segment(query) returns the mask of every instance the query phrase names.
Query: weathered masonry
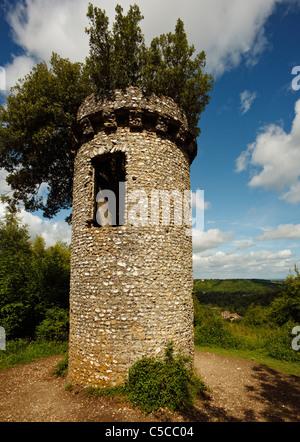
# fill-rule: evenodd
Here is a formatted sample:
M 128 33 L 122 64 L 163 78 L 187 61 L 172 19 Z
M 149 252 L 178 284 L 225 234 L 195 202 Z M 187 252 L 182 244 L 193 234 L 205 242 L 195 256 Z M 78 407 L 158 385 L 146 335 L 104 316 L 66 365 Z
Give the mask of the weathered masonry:
M 192 286 L 193 282 L 192 265 L 192 239 L 187 234 L 188 223 L 177 224 L 171 215 L 169 225 L 163 222 L 160 209 L 158 222 L 154 225 L 147 221 L 150 204 L 139 205 L 140 224 L 128 221 L 128 215 L 136 203 L 126 195 L 139 191 L 150 200 L 152 190 L 178 191 L 182 193 L 190 188 L 190 165 L 196 155 L 197 143 L 190 133 L 185 115 L 172 99 L 143 93 L 139 88 L 130 87 L 124 91 L 118 90 L 106 95 L 91 94 L 82 104 L 78 112 L 77 125 L 74 130 L 75 154 L 73 197 L 71 268 L 69 374 L 74 384 L 101 386 L 113 385 L 122 382 L 132 364 L 143 356 L 162 356 L 166 343 L 173 341 L 175 349 L 193 357 L 194 352 Z M 109 206 L 110 195 L 115 195 L 114 207 Z

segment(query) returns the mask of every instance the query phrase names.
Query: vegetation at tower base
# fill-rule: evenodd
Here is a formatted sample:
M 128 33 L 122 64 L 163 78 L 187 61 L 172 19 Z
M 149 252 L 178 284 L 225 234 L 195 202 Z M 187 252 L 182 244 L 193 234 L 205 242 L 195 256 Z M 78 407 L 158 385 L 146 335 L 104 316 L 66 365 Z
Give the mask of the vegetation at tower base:
M 135 362 L 129 370 L 128 377 L 124 384 L 106 388 L 87 388 L 87 394 L 98 397 L 105 396 L 123 395 L 132 405 L 138 407 L 147 414 L 157 411 L 162 408 L 166 408 L 175 411 L 192 406 L 196 397 L 200 397 L 206 389 L 204 384 L 199 377 L 197 377 L 189 365 L 189 359 L 180 355 L 174 356 L 174 349 L 171 341 L 165 346 L 165 352 L 164 359 L 158 359 L 151 357 L 145 357 Z
M 165 34 L 153 39 L 149 47 L 146 46 L 139 23 L 143 18 L 137 5 L 131 6 L 125 15 L 121 6 L 117 5 L 115 20 L 110 31 L 108 19 L 104 11 L 90 4 L 87 14 L 90 20 L 90 27 L 86 30 L 90 38 L 90 52 L 85 63 L 73 63 L 53 53 L 49 63 L 41 62 L 23 79 L 12 88 L 5 107 L 0 107 L 0 167 L 5 168 L 8 173 L 7 181 L 13 190 L 13 199 L 22 202 L 28 211 L 42 210 L 45 217 L 52 218 L 62 209 L 69 209 L 72 205 L 73 156 L 70 152 L 71 140 L 71 128 L 76 120 L 77 109 L 85 97 L 94 91 L 136 86 L 159 95 L 170 96 L 186 113 L 190 129 L 194 135 L 199 135 L 198 120 L 210 100 L 209 93 L 213 85 L 213 78 L 205 72 L 205 56 L 204 51 L 194 56 L 195 48 L 188 43 L 183 23 L 179 18 L 174 33 Z M 42 196 L 40 190 L 42 185 L 47 184 L 48 194 Z

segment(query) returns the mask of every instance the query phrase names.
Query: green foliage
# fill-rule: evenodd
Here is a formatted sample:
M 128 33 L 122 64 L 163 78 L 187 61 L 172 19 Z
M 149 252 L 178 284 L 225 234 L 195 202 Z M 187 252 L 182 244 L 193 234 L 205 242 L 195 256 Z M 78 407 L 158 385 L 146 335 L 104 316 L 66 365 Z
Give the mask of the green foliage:
M 164 34 L 157 38 L 153 39 L 149 48 L 146 52 L 143 85 L 146 89 L 160 95 L 166 95 L 172 97 L 174 100 L 186 113 L 191 131 L 197 136 L 201 130 L 197 127 L 200 115 L 204 110 L 210 99 L 209 92 L 213 86 L 213 77 L 203 72 L 206 64 L 206 57 L 204 52 L 199 53 L 194 58 L 195 46 L 189 46 L 182 20 L 178 19 L 174 33 Z
M 60 343 L 54 342 L 37 342 L 26 339 L 18 339 L 16 340 L 8 340 L 5 351 L 0 351 L 0 370 L 19 364 L 24 364 L 40 358 L 45 358 L 49 356 L 63 354 L 67 351 L 67 342 Z
M 283 293 L 281 297 L 275 299 L 272 303 L 270 307 L 270 317 L 277 325 L 282 325 L 289 321 L 293 321 L 300 324 L 300 273 L 295 265 L 295 275 L 291 274 L 287 276 Z
M 0 105 L 0 168 L 5 168 L 8 173 L 7 181 L 13 189 L 13 201 L 21 201 L 27 211 L 42 210 L 45 217 L 52 218 L 60 209 L 69 209 L 72 204 L 73 163 L 75 159 L 69 150 L 72 142 L 70 129 L 75 121 L 78 108 L 85 97 L 92 92 L 122 88 L 132 85 L 140 87 L 146 91 L 172 97 L 186 113 L 191 130 L 195 135 L 199 135 L 198 121 L 210 99 L 209 92 L 213 86 L 213 77 L 203 72 L 205 65 L 205 52 L 195 55 L 195 46 L 189 46 L 182 21 L 178 20 L 174 33 L 169 33 L 154 39 L 147 49 L 139 23 L 143 17 L 137 5 L 131 6 L 125 15 L 120 5 L 116 6 L 115 22 L 110 30 L 108 18 L 103 10 L 90 4 L 87 14 L 91 25 L 86 29 L 90 40 L 90 51 L 85 64 L 72 63 L 53 52 L 49 65 L 44 61 L 39 64 L 12 88 L 5 107 Z M 47 195 L 40 195 L 41 184 L 47 184 Z
M 86 61 L 86 72 L 95 88 L 96 89 L 106 89 L 124 88 L 131 85 L 140 85 L 142 66 L 145 50 L 144 37 L 138 24 L 143 18 L 137 5 L 130 6 L 127 15 L 123 15 L 123 8 L 119 5 L 116 6 L 116 13 L 115 20 L 112 31 L 109 30 L 109 21 L 104 11 L 90 4 L 87 15 L 90 21 L 90 28 L 85 28 L 90 37 L 90 54 Z
M 224 348 L 241 348 L 243 344 L 241 338 L 233 334 L 229 328 L 227 323 L 221 317 L 220 310 L 212 310 L 204 307 L 199 310 L 198 315 L 195 321 L 197 324 L 194 329 L 195 343 L 196 345 L 203 346 L 211 345 L 212 346 L 218 346 Z
M 20 336 L 28 335 L 31 327 L 32 322 L 37 320 L 36 312 L 30 307 L 37 302 L 37 296 L 35 290 L 35 284 L 32 277 L 33 266 L 31 245 L 27 229 L 23 226 L 19 226 L 18 219 L 15 214 L 8 213 L 0 224 L 0 324 L 5 328 L 7 337 L 14 338 Z
M 60 377 L 64 377 L 67 375 L 68 367 L 68 353 L 66 353 L 62 361 L 59 362 L 56 366 L 52 373 L 53 376 Z
M 289 321 L 282 326 L 274 329 L 269 337 L 264 344 L 265 354 L 275 359 L 283 361 L 300 362 L 300 353 L 294 350 L 291 345 L 292 340 L 292 336 L 291 334 L 292 330 L 295 325 L 292 321 Z
M 48 339 L 60 339 L 67 334 L 67 314 L 69 294 L 70 249 L 60 242 L 46 250 L 45 243 L 41 237 L 37 237 L 32 245 L 27 228 L 21 225 L 16 214 L 8 213 L 0 224 L 0 325 L 5 328 L 7 339 L 13 339 L 21 337 L 34 337 L 36 327 L 42 322 L 38 332 L 39 338 L 46 334 L 46 324 L 51 322 L 49 311 L 54 308 L 57 315 L 53 317 L 56 333 L 52 326 Z M 60 322 L 64 323 L 59 330 Z
M 62 308 L 68 308 L 69 304 L 69 299 L 68 295 L 69 291 L 70 267 L 70 248 L 63 243 L 59 241 L 55 245 L 50 247 L 39 254 L 38 255 L 34 249 L 36 264 L 36 270 L 38 270 L 41 284 L 40 290 L 43 296 L 43 300 L 45 301 L 45 308 L 49 308 L 49 306 L 58 306 Z
M 41 322 L 36 328 L 36 338 L 39 340 L 60 342 L 68 340 L 69 324 L 69 314 L 68 310 L 55 307 L 46 311 L 44 319 Z
M 167 408 L 173 411 L 192 406 L 196 396 L 200 396 L 206 388 L 202 381 L 196 376 L 190 367 L 190 359 L 180 355 L 174 356 L 173 344 L 169 343 L 166 347 L 164 360 L 152 358 L 143 358 L 137 361 L 129 370 L 128 379 L 124 385 L 118 385 L 114 387 L 100 388 L 87 388 L 87 396 L 97 396 L 95 397 L 122 395 L 134 406 L 138 407 L 147 414 L 157 411 L 161 408 Z
M 67 59 L 60 58 L 57 54 L 53 54 L 50 63 L 50 67 L 44 62 L 39 63 L 27 76 L 11 89 L 11 93 L 6 102 L 6 107 L 0 106 L 0 166 L 6 169 L 9 173 L 7 180 L 14 191 L 13 197 L 17 200 L 22 201 L 26 210 L 31 211 L 42 209 L 45 217 L 52 217 L 61 209 L 68 209 L 71 204 L 73 157 L 70 152 L 70 127 L 75 121 L 78 107 L 84 98 L 90 91 L 89 86 L 84 80 L 81 63 L 72 63 Z M 43 197 L 39 195 L 40 186 L 44 183 L 48 184 L 49 192 L 45 203 Z
M 252 325 L 253 327 L 262 326 L 270 321 L 269 320 L 269 309 L 265 308 L 260 305 L 256 305 L 252 303 L 247 310 L 243 323 L 251 327 Z
M 123 8 L 117 4 L 115 20 L 111 32 L 109 28 L 109 20 L 104 11 L 90 4 L 87 15 L 90 20 L 90 27 L 85 30 L 90 35 L 90 54 L 86 61 L 86 73 L 96 89 L 107 89 L 124 88 L 131 85 L 137 86 L 154 93 L 171 97 L 186 113 L 191 131 L 197 136 L 201 132 L 197 126 L 200 115 L 204 110 L 210 99 L 209 92 L 213 86 L 213 77 L 203 72 L 206 63 L 204 51 L 194 56 L 195 49 L 193 45 L 189 46 L 182 20 L 178 19 L 174 33 L 163 34 L 159 37 L 154 38 L 147 49 L 139 23 L 143 18 L 137 5 L 130 6 L 127 15 L 123 15 Z
M 267 356 L 280 361 L 300 362 L 300 353 L 296 351 L 292 348 L 292 337 L 291 333 L 293 328 L 297 323 L 295 319 L 298 312 L 299 302 L 295 302 L 298 295 L 297 287 L 299 274 L 296 270 L 296 277 L 289 276 L 282 295 L 274 299 L 270 306 L 265 307 L 260 305 L 251 304 L 246 311 L 245 317 L 238 321 L 231 323 L 221 318 L 221 309 L 214 307 L 199 304 L 198 298 L 194 295 L 195 329 L 195 344 L 199 346 L 212 347 L 216 347 L 224 349 L 237 349 L 243 351 L 252 351 L 262 356 Z M 288 300 L 292 301 L 286 309 L 280 309 L 280 306 L 285 306 Z M 286 294 L 291 293 L 290 299 Z
M 203 383 L 195 376 L 193 372 L 188 366 L 189 359 L 179 355 L 175 357 L 173 353 L 173 347 L 170 343 L 166 349 L 164 362 L 153 358 L 143 358 L 135 363 L 129 370 L 128 382 L 126 386 L 127 395 L 129 400 L 133 406 L 137 406 L 143 411 L 147 413 L 153 412 L 161 408 L 167 408 L 173 411 L 186 407 L 191 406 L 196 395 L 200 395 L 205 388 Z
M 199 302 L 204 305 L 218 306 L 224 310 L 240 313 L 243 317 L 252 303 L 254 305 L 268 306 L 276 297 L 280 295 L 285 283 L 278 281 L 274 281 L 254 279 L 228 279 L 224 280 L 218 279 L 209 279 L 207 280 L 194 280 L 194 291 Z
M 282 281 L 273 281 L 261 279 L 206 279 L 202 280 L 198 279 L 194 279 L 194 290 L 195 292 L 199 291 L 207 293 L 217 292 L 222 293 L 238 293 L 236 294 L 243 293 L 243 294 L 260 293 L 264 292 L 266 293 L 274 291 L 274 289 L 282 289 L 283 285 Z

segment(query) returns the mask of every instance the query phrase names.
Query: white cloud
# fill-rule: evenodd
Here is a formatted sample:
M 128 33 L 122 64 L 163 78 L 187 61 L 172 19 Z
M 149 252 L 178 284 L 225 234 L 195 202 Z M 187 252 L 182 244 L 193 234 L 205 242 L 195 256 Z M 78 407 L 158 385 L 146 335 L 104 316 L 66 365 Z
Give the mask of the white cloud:
M 15 42 L 26 51 L 26 53 L 38 59 L 43 59 L 48 61 L 51 56 L 52 51 L 56 52 L 63 57 L 67 57 L 74 61 L 83 61 L 88 49 L 88 37 L 83 30 L 88 23 L 86 16 L 87 7 L 89 2 L 85 0 L 25 0 L 25 2 L 18 2 L 15 7 L 10 9 L 8 20 L 13 30 Z
M 255 238 L 256 240 L 283 239 L 300 239 L 300 224 L 295 225 L 293 224 L 280 224 L 276 229 L 267 231 L 262 235 Z
M 242 171 L 246 170 L 247 167 L 251 157 L 251 146 L 248 146 L 247 150 L 243 151 L 240 155 L 236 160 L 236 167 L 235 171 L 238 173 L 242 172 Z
M 255 166 L 256 170 L 252 171 L 252 177 L 249 183 L 249 187 L 261 187 L 278 191 L 288 190 L 281 194 L 280 198 L 290 203 L 296 203 L 300 201 L 300 183 L 299 179 L 300 175 L 300 99 L 295 104 L 295 116 L 290 134 L 286 133 L 282 127 L 272 124 L 262 129 L 261 133 L 257 137 L 254 143 L 250 144 L 246 151 L 242 152 L 236 162 L 236 169 L 238 173 L 250 166 Z
M 242 114 L 243 114 L 247 113 L 250 109 L 257 95 L 256 92 L 251 92 L 247 90 L 245 90 L 240 94 L 241 106 L 241 110 Z
M 291 250 L 287 249 L 276 252 L 272 252 L 268 250 L 252 251 L 248 253 L 217 252 L 215 253 L 206 252 L 194 254 L 193 258 L 194 266 L 194 276 L 197 278 L 259 278 L 282 278 L 286 277 L 289 271 L 293 268 L 295 264 Z
M 251 248 L 255 246 L 255 244 L 252 239 L 247 239 L 243 240 L 240 240 L 236 242 L 236 246 L 238 250 L 242 250 Z
M 276 6 L 278 0 L 255 0 L 244 2 L 237 0 L 204 0 L 200 2 L 196 0 L 178 1 L 169 0 L 162 2 L 158 0 L 148 2 L 148 11 L 144 2 L 138 2 L 145 5 L 145 17 L 149 16 L 153 19 L 153 13 L 160 17 L 154 27 L 160 32 L 166 32 L 166 26 L 172 29 L 177 18 L 183 18 L 190 41 L 194 43 L 197 50 L 205 50 L 207 54 L 207 60 L 208 70 L 219 76 L 225 71 L 238 65 L 245 55 L 248 64 L 257 59 L 266 46 L 266 39 L 264 29 L 264 25 Z
M 7 196 L 10 194 L 11 190 L 11 189 L 7 182 L 6 183 L 6 178 L 8 174 L 5 169 L 1 168 L 0 169 L 0 195 L 2 195 L 2 194 Z
M 121 4 L 126 12 L 130 4 L 137 3 L 140 7 L 141 11 L 145 18 L 141 25 L 148 43 L 155 36 L 174 30 L 176 21 L 179 17 L 184 21 L 189 41 L 195 45 L 197 51 L 205 50 L 207 55 L 207 66 L 209 71 L 216 75 L 220 75 L 227 70 L 237 66 L 244 57 L 247 64 L 255 64 L 267 45 L 267 40 L 264 29 L 267 19 L 273 12 L 278 3 L 294 3 L 293 0 L 253 0 L 249 1 L 231 0 L 187 0 L 183 2 L 179 0 L 135 0 L 135 2 L 128 0 L 113 1 L 109 0 L 93 3 L 101 8 L 105 9 L 112 23 L 115 14 L 114 9 L 117 3 Z M 85 14 L 90 0 L 26 0 L 19 3 L 10 10 L 9 21 L 13 29 L 15 41 L 22 47 L 28 56 L 48 60 L 52 51 L 57 51 L 62 57 L 68 57 L 73 61 L 83 61 L 88 52 L 88 38 L 83 29 L 89 24 Z
M 69 244 L 71 241 L 71 226 L 61 219 L 56 221 L 43 219 L 37 215 L 27 212 L 22 208 L 18 216 L 23 224 L 27 224 L 29 233 L 31 238 L 34 239 L 37 234 L 42 235 L 45 240 L 47 247 L 53 245 L 60 240 Z M 6 180 L 7 173 L 4 169 L 0 169 L 0 195 L 11 195 L 11 189 Z M 0 203 L 0 218 L 4 217 L 6 210 L 6 204 Z M 48 186 L 44 183 L 41 186 L 39 193 L 42 197 Z
M 20 56 L 13 56 L 13 61 L 5 65 L 6 79 L 6 93 L 8 93 L 11 87 L 15 86 L 18 80 L 21 79 L 31 71 L 32 67 L 36 65 L 36 61 L 33 57 L 25 55 Z
M 218 229 L 211 229 L 205 232 L 193 231 L 193 248 L 194 252 L 204 250 L 215 248 L 224 243 L 230 241 L 232 237 L 234 232 L 232 231 L 227 232 L 223 232 Z
M 71 239 L 71 226 L 65 222 L 61 220 L 56 221 L 44 220 L 38 216 L 21 209 L 18 215 L 22 225 L 27 225 L 28 231 L 32 241 L 39 233 L 45 240 L 47 247 L 54 245 L 58 241 L 63 241 L 70 245 Z M 4 217 L 6 205 L 0 202 L 0 218 Z
M 70 245 L 71 239 L 71 226 L 64 221 L 60 220 L 54 222 L 49 220 L 43 220 L 38 216 L 31 213 L 26 212 L 25 210 L 21 210 L 20 216 L 23 224 L 27 224 L 29 233 L 33 240 L 38 233 L 45 239 L 46 245 L 48 247 L 55 244 L 56 242 L 60 240 Z
M 290 190 L 282 194 L 279 199 L 281 199 L 286 201 L 292 204 L 297 204 L 300 200 L 300 183 L 298 180 L 296 183 L 291 185 L 290 188 Z

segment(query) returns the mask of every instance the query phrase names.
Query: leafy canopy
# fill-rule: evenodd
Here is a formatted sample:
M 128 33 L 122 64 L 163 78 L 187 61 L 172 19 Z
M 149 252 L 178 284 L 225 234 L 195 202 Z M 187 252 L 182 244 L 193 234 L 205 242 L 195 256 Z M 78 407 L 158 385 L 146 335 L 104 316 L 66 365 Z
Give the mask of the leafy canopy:
M 87 15 L 90 20 L 90 27 L 86 31 L 90 37 L 90 54 L 86 61 L 86 71 L 95 89 L 107 89 L 124 88 L 131 85 L 137 86 L 160 95 L 170 96 L 186 113 L 191 131 L 198 136 L 201 130 L 197 127 L 200 115 L 204 110 L 210 99 L 209 93 L 213 85 L 213 77 L 203 72 L 206 62 L 206 57 L 203 51 L 194 57 L 195 47 L 189 45 L 182 20 L 178 19 L 174 33 L 164 34 L 153 39 L 149 47 L 146 47 L 144 39 L 139 23 L 143 18 L 137 5 L 130 6 L 128 13 L 124 17 L 122 7 L 117 4 L 115 20 L 111 31 L 109 27 L 109 20 L 104 11 L 90 4 Z
M 51 218 L 61 209 L 67 209 L 71 206 L 73 167 L 73 158 L 70 152 L 70 127 L 75 121 L 77 109 L 81 102 L 89 91 L 83 76 L 83 69 L 81 63 L 72 63 L 68 60 L 60 58 L 57 54 L 53 54 L 49 66 L 44 62 L 38 64 L 27 76 L 11 89 L 11 93 L 7 100 L 7 108 L 0 107 L 0 166 L 6 169 L 9 173 L 7 180 L 14 191 L 14 199 L 23 202 L 26 210 L 31 211 L 42 209 L 45 216 Z M 47 183 L 49 190 L 46 203 L 39 191 L 43 183 Z
M 0 222 L 0 323 L 5 329 L 7 337 L 11 339 L 22 337 L 34 337 L 38 325 L 47 318 L 53 309 L 58 310 L 57 319 L 68 314 L 69 301 L 70 259 L 70 248 L 60 242 L 46 249 L 44 238 L 40 236 L 36 237 L 32 244 L 27 227 L 22 225 L 17 213 L 10 210 Z
M 11 94 L 8 98 L 6 108 L 0 106 L 0 167 L 5 168 L 9 173 L 7 180 L 14 192 L 13 198 L 18 201 L 22 201 L 27 211 L 42 210 L 45 217 L 52 218 L 60 209 L 70 209 L 72 201 L 73 157 L 69 149 L 71 142 L 71 128 L 76 119 L 77 109 L 85 97 L 93 91 L 117 89 L 133 85 L 157 94 L 171 96 L 186 113 L 191 131 L 195 136 L 199 135 L 198 121 L 210 98 L 209 93 L 213 86 L 213 78 L 203 71 L 206 62 L 204 52 L 195 55 L 195 47 L 189 45 L 182 20 L 178 19 L 174 33 L 164 34 L 153 39 L 148 48 L 139 24 L 143 17 L 137 5 L 131 6 L 125 15 L 120 5 L 116 6 L 115 21 L 110 29 L 109 20 L 104 11 L 89 4 L 87 15 L 91 24 L 86 30 L 90 40 L 90 51 L 85 64 L 73 63 L 53 53 L 49 65 L 45 62 L 40 63 L 11 89 Z M 41 192 L 42 184 L 47 184 L 47 197 Z
M 300 322 L 300 274 L 299 270 L 296 265 L 294 266 L 295 276 L 291 273 L 288 275 L 285 281 L 285 287 L 282 296 L 275 298 L 271 305 L 270 312 L 270 318 L 276 323 L 281 326 L 285 324 L 289 321 L 293 321 L 299 324 Z

